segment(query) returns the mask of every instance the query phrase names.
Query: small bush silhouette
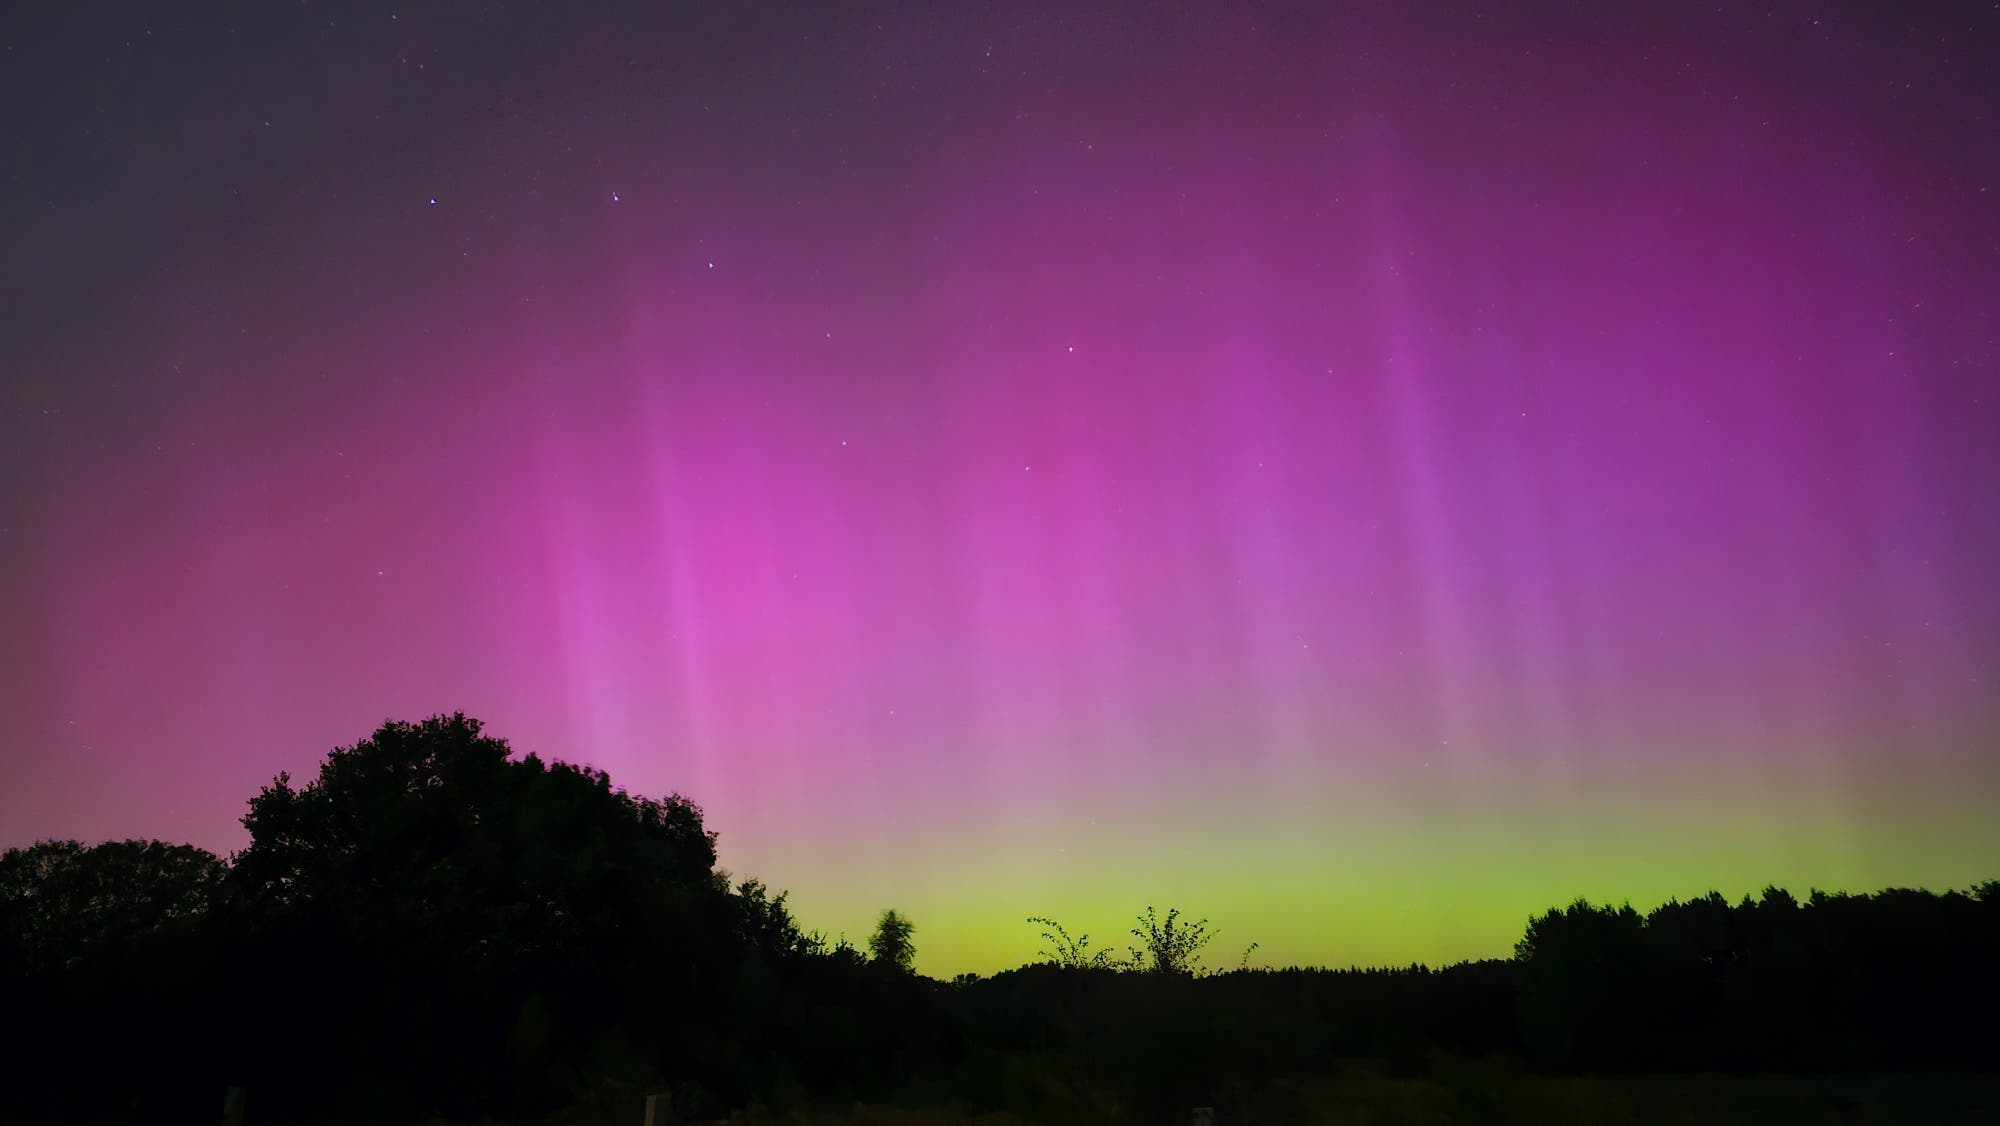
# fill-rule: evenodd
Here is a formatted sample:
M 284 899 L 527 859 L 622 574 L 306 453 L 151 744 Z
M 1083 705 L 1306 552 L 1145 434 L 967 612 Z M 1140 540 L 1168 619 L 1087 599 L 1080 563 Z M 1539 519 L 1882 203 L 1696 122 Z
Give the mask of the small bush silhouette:
M 1127 960 L 1117 957 L 1108 949 L 1090 950 L 1090 936 L 1086 934 L 1072 938 L 1060 923 L 1047 917 L 1033 916 L 1025 921 L 1044 927 L 1042 938 L 1046 944 L 1040 952 L 1047 963 L 1066 969 L 1108 969 L 1119 970 L 1131 968 Z
M 1042 963 L 1061 968 L 1145 972 L 1187 977 L 1209 976 L 1220 971 L 1200 966 L 1200 951 L 1220 933 L 1208 929 L 1208 919 L 1184 924 L 1178 908 L 1170 909 L 1163 920 L 1150 905 L 1130 933 L 1141 941 L 1143 947 L 1128 947 L 1128 955 L 1121 957 L 1106 949 L 1092 950 L 1089 934 L 1073 936 L 1055 919 L 1032 915 L 1026 921 L 1043 927 Z M 1248 958 L 1260 945 L 1253 942 L 1244 950 L 1237 969 L 1248 970 Z
M 1132 961 L 1149 972 L 1174 976 L 1195 976 L 1200 968 L 1200 952 L 1217 935 L 1208 929 L 1208 920 L 1204 918 L 1192 923 L 1181 923 L 1179 908 L 1170 909 L 1163 921 L 1152 906 L 1148 906 L 1144 915 L 1137 918 L 1138 925 L 1129 932 L 1143 943 L 1143 949 L 1132 948 Z

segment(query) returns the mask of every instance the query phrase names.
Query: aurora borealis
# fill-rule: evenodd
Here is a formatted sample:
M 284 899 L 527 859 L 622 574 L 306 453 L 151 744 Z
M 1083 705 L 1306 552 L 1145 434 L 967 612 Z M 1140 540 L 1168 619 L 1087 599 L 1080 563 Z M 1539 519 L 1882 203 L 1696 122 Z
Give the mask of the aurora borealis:
M 255 788 L 394 718 L 464 709 L 521 750 L 596 764 L 632 790 L 701 802 L 729 870 L 787 888 L 804 924 L 858 938 L 886 905 L 914 919 L 923 972 L 990 971 L 1034 957 L 1037 913 L 1112 940 L 1148 902 L 1212 918 L 1222 962 L 1254 939 L 1268 964 L 1439 961 L 1505 954 L 1530 912 L 1580 896 L 1645 903 L 1717 889 L 1961 886 L 2000 872 L 2000 92 L 1991 6 L 1780 4 L 860 5 L 217 5 L 205 16 L 119 5 L 10 14 L 0 36 L 7 113 L 0 418 L 0 839 L 156 837 L 231 851 Z

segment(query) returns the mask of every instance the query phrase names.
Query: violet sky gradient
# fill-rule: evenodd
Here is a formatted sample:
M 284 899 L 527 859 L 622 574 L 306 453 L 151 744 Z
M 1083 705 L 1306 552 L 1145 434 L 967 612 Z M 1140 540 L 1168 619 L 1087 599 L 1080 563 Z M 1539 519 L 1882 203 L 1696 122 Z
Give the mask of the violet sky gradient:
M 1146 903 L 1187 907 L 1272 964 L 1434 961 L 1505 954 L 1530 911 L 1582 895 L 1647 902 L 1716 888 L 1958 886 L 2000 874 L 2000 17 L 1989 4 L 1775 4 L 854 5 L 214 5 L 204 14 L 105 4 L 4 17 L 0 246 L 0 843 L 144 836 L 237 849 L 244 801 L 279 769 L 299 773 L 384 720 L 466 709 L 521 750 L 594 763 L 637 792 L 683 791 L 704 805 L 729 868 L 789 888 L 806 924 L 859 937 L 882 906 L 911 915 L 925 972 L 992 971 L 1033 957 L 1037 913 L 1110 938 Z

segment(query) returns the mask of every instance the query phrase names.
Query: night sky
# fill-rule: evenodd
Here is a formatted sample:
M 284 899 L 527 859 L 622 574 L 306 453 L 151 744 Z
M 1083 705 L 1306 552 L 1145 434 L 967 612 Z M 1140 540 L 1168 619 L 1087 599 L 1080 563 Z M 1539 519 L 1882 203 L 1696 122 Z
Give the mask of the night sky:
M 1401 963 L 1505 955 L 1531 911 L 1582 896 L 1647 904 L 1709 890 L 1962 886 L 2000 875 L 2000 22 L 1993 4 L 1007 4 L 24 4 L 0 19 L 0 844 L 150 836 L 234 851 L 247 797 L 391 719 L 464 709 L 521 750 L 598 765 L 633 791 L 700 801 L 729 870 L 790 888 L 804 924 L 859 939 L 887 905 L 913 917 L 924 972 L 991 971 L 1035 956 L 1037 913 L 1111 939 L 1148 903 L 1211 917 L 1223 962 L 1256 939 L 1260 964 Z

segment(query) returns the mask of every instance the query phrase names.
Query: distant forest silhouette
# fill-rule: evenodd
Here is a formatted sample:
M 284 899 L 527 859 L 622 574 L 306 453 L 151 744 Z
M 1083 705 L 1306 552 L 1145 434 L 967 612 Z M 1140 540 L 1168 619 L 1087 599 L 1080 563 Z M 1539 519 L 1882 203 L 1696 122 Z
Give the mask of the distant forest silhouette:
M 990 976 L 933 981 L 910 970 L 922 922 L 887 910 L 866 949 L 800 929 L 782 893 L 717 870 L 715 840 L 692 801 L 625 794 L 601 771 L 512 753 L 464 714 L 388 724 L 357 745 L 333 750 L 308 785 L 280 775 L 248 802 L 249 846 L 228 861 L 186 844 L 43 842 L 0 855 L 0 995 L 13 1036 L 0 1082 L 0 1119 L 215 1123 L 225 1085 L 249 1089 L 249 1123 L 539 1116 L 578 1106 L 625 1107 L 665 1091 L 678 1118 L 720 1117 L 735 1108 L 828 1105 L 911 1090 L 965 1107 L 1038 1114 L 1047 1076 L 1084 1077 L 1128 1094 L 1121 1115 L 1220 1104 L 1258 1077 L 1324 1074 L 1340 1060 L 1370 1059 L 1395 1072 L 1420 1073 L 1448 1058 L 1563 1073 L 1990 1070 L 2000 1058 L 2000 882 L 1962 891 L 1792 895 L 1775 887 L 1733 904 L 1718 894 L 1641 911 L 1580 902 L 1532 918 L 1512 957 L 1429 969 L 1201 969 L 1206 926 L 1146 910 L 1127 958 L 1098 953 L 1044 918 L 1042 961 Z

